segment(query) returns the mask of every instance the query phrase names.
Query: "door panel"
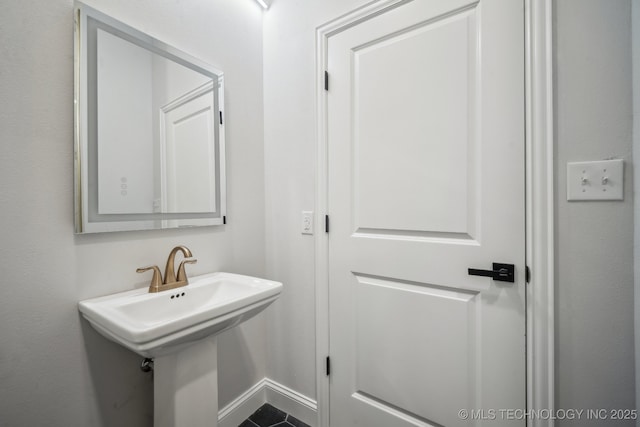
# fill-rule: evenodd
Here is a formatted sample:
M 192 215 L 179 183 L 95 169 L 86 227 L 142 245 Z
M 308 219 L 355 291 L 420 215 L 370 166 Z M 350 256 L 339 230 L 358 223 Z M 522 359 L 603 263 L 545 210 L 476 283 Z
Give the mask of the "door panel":
M 215 154 L 214 120 L 215 114 L 213 93 L 208 91 L 181 104 L 174 108 L 164 111 L 161 121 L 164 125 L 162 139 L 165 143 L 163 156 L 164 157 L 162 187 L 163 212 L 170 213 L 188 212 L 193 213 L 216 211 Z
M 438 425 L 454 426 L 481 425 L 481 421 L 459 419 L 460 409 L 525 408 L 524 195 L 524 21 L 522 1 L 509 0 L 453 1 L 424 0 L 407 2 L 335 33 L 328 40 L 328 71 L 332 82 L 327 95 L 328 181 L 328 204 L 331 226 L 329 237 L 329 324 L 332 373 L 330 380 L 330 424 L 335 427 L 362 426 L 396 427 Z M 467 275 L 467 268 L 490 268 L 493 262 L 516 264 L 515 284 Z M 496 419 L 490 425 L 524 425 L 523 421 Z
M 460 393 L 460 390 L 473 390 L 478 357 L 475 342 L 475 325 L 478 321 L 477 292 L 435 287 L 428 284 L 356 275 L 356 353 L 355 357 L 356 373 L 355 388 L 359 394 L 371 397 L 392 407 L 400 408 L 417 418 L 445 420 L 444 425 L 455 425 L 458 409 L 471 407 L 470 393 Z
M 467 236 L 475 223 L 473 213 L 475 181 L 468 182 L 467 175 L 475 169 L 474 140 L 477 119 L 474 111 L 476 46 L 474 26 L 475 10 L 471 9 L 451 16 L 436 23 L 424 22 L 415 28 L 353 49 L 353 88 L 355 211 L 357 228 L 462 234 Z

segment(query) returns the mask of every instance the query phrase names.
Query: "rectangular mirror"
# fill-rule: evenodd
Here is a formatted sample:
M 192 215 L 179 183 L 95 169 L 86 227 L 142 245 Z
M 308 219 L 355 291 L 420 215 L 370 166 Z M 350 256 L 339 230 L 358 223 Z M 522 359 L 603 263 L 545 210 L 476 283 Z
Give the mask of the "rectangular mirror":
M 222 72 L 192 57 L 81 3 L 76 3 L 75 32 L 75 233 L 87 233 L 216 225 L 226 223 L 224 124 L 222 111 L 224 90 Z

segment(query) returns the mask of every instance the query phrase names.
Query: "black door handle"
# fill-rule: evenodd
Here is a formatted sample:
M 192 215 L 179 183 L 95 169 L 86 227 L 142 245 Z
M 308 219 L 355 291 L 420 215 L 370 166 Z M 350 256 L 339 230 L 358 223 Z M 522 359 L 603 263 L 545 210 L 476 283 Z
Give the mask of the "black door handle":
M 468 268 L 468 274 L 478 276 L 491 277 L 493 280 L 513 283 L 516 280 L 514 279 L 515 273 L 515 268 L 514 264 L 493 263 L 493 270 L 485 270 Z

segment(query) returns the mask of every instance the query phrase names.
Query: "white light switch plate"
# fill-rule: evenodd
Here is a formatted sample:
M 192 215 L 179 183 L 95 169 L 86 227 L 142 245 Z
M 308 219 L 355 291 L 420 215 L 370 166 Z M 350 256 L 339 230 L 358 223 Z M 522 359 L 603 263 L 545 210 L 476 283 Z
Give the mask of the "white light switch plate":
M 567 163 L 567 200 L 572 201 L 601 200 L 623 200 L 623 165 L 624 163 L 622 159 L 584 162 L 571 162 Z
M 301 233 L 303 234 L 307 234 L 311 235 L 314 233 L 313 220 L 313 211 L 302 211 L 302 228 Z

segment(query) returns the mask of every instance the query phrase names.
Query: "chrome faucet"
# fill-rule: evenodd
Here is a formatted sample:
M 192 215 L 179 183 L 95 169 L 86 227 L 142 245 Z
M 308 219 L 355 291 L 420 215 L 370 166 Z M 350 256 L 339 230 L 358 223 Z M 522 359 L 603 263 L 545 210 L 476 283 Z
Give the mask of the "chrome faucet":
M 149 288 L 149 292 L 153 293 L 185 286 L 188 284 L 188 280 L 185 269 L 185 264 L 193 264 L 198 261 L 195 259 L 186 259 L 193 257 L 191 252 L 186 246 L 177 246 L 170 252 L 165 269 L 164 282 L 162 279 L 161 273 L 158 267 L 154 265 L 154 266 L 139 268 L 135 271 L 141 273 L 149 270 L 153 270 L 153 276 Z M 175 272 L 175 257 L 178 252 L 182 252 L 185 258 L 185 259 L 179 264 L 177 278 Z

